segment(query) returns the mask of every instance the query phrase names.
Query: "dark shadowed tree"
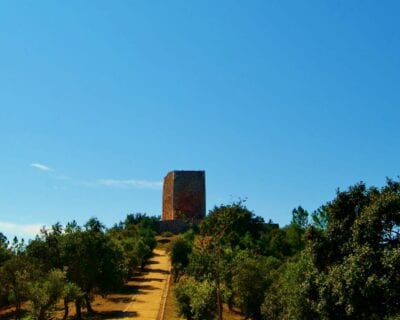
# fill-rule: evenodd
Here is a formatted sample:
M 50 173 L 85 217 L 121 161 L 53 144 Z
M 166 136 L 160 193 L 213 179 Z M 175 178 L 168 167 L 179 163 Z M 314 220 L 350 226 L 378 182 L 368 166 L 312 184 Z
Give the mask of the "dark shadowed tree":
M 123 262 L 123 254 L 120 249 L 104 232 L 104 226 L 96 219 L 90 219 L 85 226 L 85 232 L 77 228 L 72 232 L 68 233 L 63 237 L 62 250 L 64 264 L 67 268 L 67 276 L 68 280 L 78 285 L 82 290 L 84 294 L 83 298 L 89 312 L 93 312 L 91 301 L 95 289 L 100 293 L 105 294 L 122 286 L 124 277 Z M 82 300 L 78 297 L 75 302 L 78 316 L 79 317 L 82 304 Z
M 179 278 L 179 277 L 189 264 L 189 256 L 192 251 L 192 245 L 189 241 L 182 237 L 173 242 L 170 254 L 172 267 L 173 267 L 174 281 L 175 283 Z
M 399 257 L 400 199 L 400 192 L 399 183 L 389 180 L 382 189 L 372 188 L 366 188 L 365 184 L 360 183 L 342 192 L 338 191 L 336 198 L 327 205 L 329 220 L 325 230 L 312 227 L 307 231 L 307 235 L 311 257 L 315 267 L 320 272 L 316 278 L 306 280 L 309 286 L 317 288 L 318 294 L 314 301 L 318 313 L 329 319 L 380 319 L 400 313 L 400 306 L 396 301 L 400 301 L 399 289 L 400 285 L 398 274 L 400 262 Z

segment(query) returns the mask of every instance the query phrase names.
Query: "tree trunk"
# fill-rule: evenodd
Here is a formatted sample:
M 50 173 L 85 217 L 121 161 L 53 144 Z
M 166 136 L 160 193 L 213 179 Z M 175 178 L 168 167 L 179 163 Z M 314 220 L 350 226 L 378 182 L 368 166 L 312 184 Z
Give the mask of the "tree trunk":
M 77 320 L 81 320 L 82 319 L 81 312 L 81 306 L 82 302 L 80 298 L 75 300 L 76 314 L 76 318 Z
M 234 298 L 230 297 L 228 299 L 228 307 L 231 312 L 233 309 L 233 299 Z
M 18 301 L 16 302 L 16 306 L 15 319 L 18 320 L 20 318 L 21 306 L 21 305 L 20 301 Z
M 220 282 L 218 278 L 217 280 L 216 286 L 217 296 L 217 300 L 218 316 L 218 320 L 223 320 L 222 299 L 221 300 L 220 287 Z
M 85 298 L 86 305 L 88 313 L 94 313 L 94 311 L 91 305 L 90 297 L 88 293 L 86 293 L 84 298 Z
M 64 298 L 64 313 L 63 320 L 67 320 L 69 312 L 69 307 L 68 302 L 69 302 L 67 298 Z
M 45 320 L 45 312 L 46 308 L 45 307 L 41 307 L 39 312 L 38 319 L 39 320 Z

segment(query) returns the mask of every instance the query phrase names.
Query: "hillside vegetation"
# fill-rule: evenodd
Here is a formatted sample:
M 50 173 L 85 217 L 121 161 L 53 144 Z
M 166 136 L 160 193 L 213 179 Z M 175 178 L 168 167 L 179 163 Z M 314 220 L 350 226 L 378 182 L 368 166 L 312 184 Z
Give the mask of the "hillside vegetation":
M 95 294 L 105 295 L 120 289 L 137 268 L 143 268 L 147 260 L 151 257 L 153 249 L 156 245 L 155 232 L 158 225 L 158 219 L 139 214 L 134 215 L 130 214 L 124 221 L 107 230 L 101 222 L 95 218 L 90 219 L 84 226 L 80 226 L 74 221 L 64 227 L 57 223 L 48 230 L 44 228 L 36 238 L 27 244 L 15 238 L 11 243 L 0 233 L 0 307 L 11 304 L 15 306 L 15 318 L 19 319 L 24 311 L 26 319 L 35 319 L 40 320 L 51 319 L 56 305 L 62 300 L 64 301 L 64 319 L 68 318 L 70 301 L 75 303 L 75 319 L 81 319 L 83 306 L 90 315 L 95 312 L 91 303 Z M 27 309 L 22 311 L 23 302 Z
M 283 227 L 263 219 L 248 209 L 243 201 L 214 207 L 200 226 L 193 226 L 186 232 L 174 238 L 170 250 L 172 268 L 173 291 L 179 316 L 191 320 L 224 319 L 228 309 L 231 316 L 239 311 L 244 319 L 281 320 L 285 319 L 348 320 L 400 319 L 400 183 L 389 179 L 382 188 L 368 187 L 363 183 L 356 184 L 343 191 L 338 190 L 334 198 L 311 213 L 299 206 L 293 210 L 291 223 Z M 15 317 L 36 320 L 53 319 L 56 305 L 64 301 L 64 319 L 69 318 L 69 304 L 74 303 L 74 316 L 80 320 L 84 314 L 95 314 L 92 305 L 93 297 L 117 291 L 136 270 L 144 267 L 156 245 L 155 235 L 158 228 L 158 218 L 138 214 L 128 215 L 125 220 L 108 229 L 95 217 L 81 227 L 74 221 L 63 226 L 57 223 L 49 229 L 43 229 L 37 237 L 26 244 L 16 239 L 10 242 L 0 233 L 0 306 L 14 305 Z
M 335 198 L 310 214 L 301 207 L 294 209 L 292 223 L 282 228 L 271 222 L 266 223 L 252 212 L 241 202 L 214 207 L 200 226 L 182 235 L 172 246 L 171 255 L 175 284 L 175 295 L 180 315 L 186 319 L 201 320 L 224 318 L 223 305 L 239 308 L 246 319 L 319 319 L 324 320 L 369 319 L 399 319 L 400 311 L 400 183 L 388 179 L 385 186 L 379 189 L 359 183 L 343 191 L 338 190 Z

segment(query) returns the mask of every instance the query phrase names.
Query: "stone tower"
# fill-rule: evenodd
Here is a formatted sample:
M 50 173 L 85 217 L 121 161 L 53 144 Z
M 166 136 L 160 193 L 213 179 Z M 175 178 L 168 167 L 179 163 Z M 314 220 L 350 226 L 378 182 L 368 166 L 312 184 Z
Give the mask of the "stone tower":
M 164 177 L 163 194 L 163 208 L 162 221 L 178 220 L 184 220 L 194 223 L 198 222 L 205 217 L 205 212 L 206 208 L 205 204 L 205 171 L 171 171 Z

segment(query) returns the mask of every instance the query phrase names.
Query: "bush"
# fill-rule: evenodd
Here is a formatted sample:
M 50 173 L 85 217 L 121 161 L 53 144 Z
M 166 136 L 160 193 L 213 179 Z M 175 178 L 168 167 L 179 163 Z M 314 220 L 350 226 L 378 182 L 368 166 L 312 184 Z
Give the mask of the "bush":
M 234 294 L 234 300 L 236 305 L 238 306 L 245 316 L 254 319 L 259 319 L 261 315 L 260 307 L 264 299 L 264 293 L 268 285 L 267 276 L 266 262 L 259 257 L 250 257 L 247 252 L 237 257 L 236 265 L 234 269 L 234 273 L 232 279 L 232 286 Z
M 171 262 L 173 267 L 174 279 L 175 283 L 179 277 L 179 276 L 187 266 L 189 262 L 189 256 L 192 250 L 192 247 L 190 243 L 184 239 L 183 238 L 179 238 L 173 243 L 172 248 L 170 253 L 171 257 Z
M 189 320 L 211 320 L 215 318 L 216 312 L 216 293 L 215 284 L 208 280 L 200 282 L 195 281 L 194 278 L 189 277 L 187 278 L 183 278 L 175 288 L 175 295 L 177 302 L 179 311 L 179 315 L 184 317 Z
M 31 301 L 31 314 L 32 319 L 44 320 L 50 317 L 52 310 L 63 295 L 66 281 L 66 276 L 64 271 L 58 270 L 51 270 L 47 276 L 43 279 L 41 279 L 30 284 L 29 289 L 29 297 Z

